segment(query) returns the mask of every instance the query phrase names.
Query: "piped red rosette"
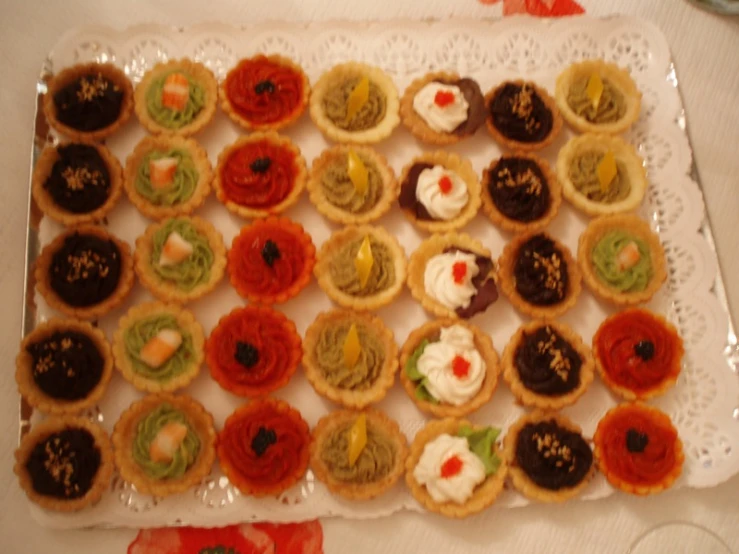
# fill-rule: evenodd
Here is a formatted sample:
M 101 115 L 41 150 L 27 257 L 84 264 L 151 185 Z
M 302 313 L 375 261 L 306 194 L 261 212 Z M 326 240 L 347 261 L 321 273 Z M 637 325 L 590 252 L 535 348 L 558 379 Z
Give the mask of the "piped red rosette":
M 684 350 L 682 341 L 675 328 L 662 317 L 644 309 L 637 308 L 624 310 L 609 317 L 601 325 L 593 337 L 593 353 L 598 371 L 606 384 L 615 392 L 627 400 L 648 399 L 662 394 L 675 383 L 680 372 Z
M 222 469 L 231 482 L 244 494 L 255 496 L 279 495 L 299 481 L 305 473 L 309 461 L 310 429 L 299 412 L 283 401 L 274 399 L 255 400 L 237 409 L 227 420 L 218 437 L 217 452 Z
M 309 235 L 304 230 L 302 226 L 286 218 L 272 217 L 256 221 L 244 227 L 234 239 L 228 255 L 228 266 L 231 284 L 241 296 L 253 303 L 267 304 L 282 303 L 295 296 L 309 283 L 316 260 L 316 250 Z
M 302 355 L 301 339 L 296 330 L 295 324 L 282 314 L 270 308 L 250 305 L 246 307 L 235 309 L 228 314 L 222 317 L 207 339 L 205 347 L 205 358 L 213 378 L 225 389 L 237 395 L 251 398 L 263 396 L 284 386 L 295 372 Z
M 612 485 L 632 494 L 643 495 L 659 492 L 671 486 L 681 473 L 684 460 L 684 455 L 678 434 L 669 417 L 657 409 L 638 402 L 621 404 L 610 410 L 599 423 L 594 438 L 594 451 L 599 468 Z

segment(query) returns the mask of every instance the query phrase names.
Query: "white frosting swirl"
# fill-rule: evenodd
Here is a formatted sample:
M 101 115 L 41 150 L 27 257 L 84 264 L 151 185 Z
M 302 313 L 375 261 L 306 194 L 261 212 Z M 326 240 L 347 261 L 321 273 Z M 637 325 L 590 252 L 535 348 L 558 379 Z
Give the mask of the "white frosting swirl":
M 424 286 L 427 294 L 451 310 L 468 307 L 472 297 L 476 294 L 476 290 L 472 283 L 472 279 L 480 272 L 475 260 L 475 255 L 458 251 L 450 253 L 445 253 L 434 256 L 427 263 L 424 274 Z M 453 269 L 456 262 L 462 262 L 466 264 L 467 268 L 466 274 L 459 284 L 454 280 Z
M 478 393 L 484 381 L 486 373 L 486 366 L 482 357 L 475 347 L 473 333 L 468 329 L 460 325 L 453 326 L 441 329 L 439 341 L 428 344 L 425 348 L 417 363 L 417 370 L 427 378 L 425 385 L 428 392 L 439 401 L 458 406 L 468 401 Z M 459 355 L 469 363 L 467 375 L 459 377 L 453 372 L 453 361 Z
M 465 503 L 472 495 L 476 486 L 486 479 L 484 463 L 470 450 L 467 439 L 462 437 L 456 437 L 446 434 L 442 434 L 426 444 L 418 463 L 413 471 L 413 475 L 417 482 L 425 486 L 434 501 L 441 503 L 451 501 L 460 504 Z M 455 455 L 462 463 L 461 470 L 455 475 L 448 477 L 442 477 L 441 470 L 444 463 Z
M 413 100 L 413 108 L 431 129 L 437 132 L 451 132 L 468 118 L 468 103 L 459 87 L 435 82 L 429 82 L 416 95 Z M 448 104 L 440 106 L 436 103 L 435 99 L 438 92 L 445 92 L 454 94 L 454 100 Z
M 418 177 L 416 189 L 416 198 L 426 209 L 433 218 L 439 220 L 450 220 L 458 215 L 468 202 L 469 196 L 466 182 L 455 172 L 448 170 L 444 166 L 436 165 L 432 168 L 428 168 L 421 171 Z M 439 182 L 444 176 L 448 177 L 452 185 L 451 191 L 442 192 Z

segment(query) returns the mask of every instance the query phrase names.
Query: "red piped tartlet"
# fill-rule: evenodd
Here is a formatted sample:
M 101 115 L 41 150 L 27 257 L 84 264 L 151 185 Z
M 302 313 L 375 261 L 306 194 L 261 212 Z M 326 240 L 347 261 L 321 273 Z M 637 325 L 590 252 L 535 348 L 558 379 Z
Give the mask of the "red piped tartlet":
M 289 59 L 278 55 L 259 55 L 241 61 L 230 70 L 220 87 L 221 102 L 223 110 L 234 121 L 247 130 L 278 130 L 295 122 L 305 110 L 310 94 L 310 87 L 308 79 L 300 67 Z
M 278 495 L 297 483 L 305 474 L 309 459 L 310 434 L 308 426 L 298 411 L 284 401 L 272 399 L 265 399 L 251 402 L 239 408 L 228 418 L 218 437 L 217 452 L 222 469 L 231 482 L 244 494 L 255 496 Z
M 684 460 L 683 448 L 677 432 L 669 417 L 657 409 L 638 402 L 622 404 L 608 411 L 598 424 L 594 437 L 594 451 L 598 467 L 612 485 L 626 492 L 638 495 L 646 495 L 660 492 L 670 487 L 681 473 Z
M 222 151 L 219 155 L 214 186 L 218 198 L 231 211 L 242 217 L 249 218 L 262 217 L 280 213 L 296 202 L 305 185 L 307 178 L 306 163 L 300 152 L 299 148 L 288 139 L 273 132 L 255 133 L 240 138 Z
M 271 304 L 284 302 L 295 296 L 309 283 L 316 260 L 316 250 L 310 238 L 301 225 L 286 218 L 271 217 L 266 219 L 256 220 L 251 224 L 244 227 L 234 239 L 228 255 L 228 265 L 231 283 L 241 296 L 253 303 Z
M 610 316 L 602 323 L 593 337 L 592 349 L 597 369 L 603 380 L 611 390 L 627 400 L 649 399 L 660 395 L 675 384 L 681 369 L 681 363 L 684 350 L 682 341 L 675 328 L 662 317 L 644 309 L 629 309 Z
M 205 350 L 205 358 L 213 378 L 225 389 L 237 395 L 251 398 L 263 396 L 286 385 L 294 373 L 302 357 L 301 339 L 297 332 L 294 324 L 281 313 L 268 308 L 251 305 L 243 308 L 238 308 L 223 316 L 206 341 Z

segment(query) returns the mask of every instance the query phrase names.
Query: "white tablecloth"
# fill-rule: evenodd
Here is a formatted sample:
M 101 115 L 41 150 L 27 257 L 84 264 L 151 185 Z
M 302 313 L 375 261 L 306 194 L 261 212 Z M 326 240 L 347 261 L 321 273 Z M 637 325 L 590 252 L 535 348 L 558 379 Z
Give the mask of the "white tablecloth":
M 357 2 L 328 0 L 241 0 L 212 2 L 188 0 L 120 1 L 107 2 L 3 0 L 0 4 L 0 74 L 5 79 L 0 91 L 3 139 L 0 160 L 4 178 L 0 217 L 0 305 L 6 306 L 0 337 L 0 359 L 6 359 L 5 371 L 0 374 L 0 423 L 2 430 L 0 493 L 4 509 L 0 513 L 0 552 L 54 552 L 60 554 L 123 552 L 136 533 L 130 530 L 57 532 L 41 528 L 29 518 L 25 500 L 12 473 L 13 453 L 17 439 L 17 395 L 13 374 L 20 329 L 28 173 L 34 102 L 34 87 L 40 63 L 64 30 L 79 25 L 101 22 L 121 27 L 151 21 L 183 26 L 202 21 L 250 22 L 264 20 L 386 19 L 399 17 L 426 18 L 498 16 L 502 5 L 485 6 L 474 0 L 379 0 Z M 495 509 L 463 523 L 426 515 L 401 514 L 388 519 L 363 522 L 324 520 L 325 552 L 376 552 L 382 549 L 389 553 L 428 550 L 435 552 L 572 552 L 623 553 L 640 533 L 660 522 L 675 520 L 691 521 L 712 529 L 739 553 L 739 476 L 723 485 L 709 490 L 679 490 L 646 500 L 618 494 L 599 502 L 570 502 L 562 506 L 534 506 L 511 510 Z M 739 18 L 721 17 L 702 12 L 682 0 L 582 0 L 589 14 L 628 13 L 653 21 L 663 30 L 672 48 L 686 108 L 691 136 L 733 312 L 739 315 L 739 293 L 734 276 L 739 273 L 738 244 L 736 228 L 739 206 L 737 190 L 739 129 Z

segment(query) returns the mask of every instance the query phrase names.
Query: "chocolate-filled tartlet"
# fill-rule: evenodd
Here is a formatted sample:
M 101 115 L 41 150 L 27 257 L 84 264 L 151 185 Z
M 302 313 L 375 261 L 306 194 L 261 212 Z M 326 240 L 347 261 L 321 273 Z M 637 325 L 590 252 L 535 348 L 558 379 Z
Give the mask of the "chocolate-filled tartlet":
M 91 224 L 70 228 L 44 248 L 37 262 L 35 276 L 37 289 L 51 307 L 73 317 L 91 319 L 101 316 L 120 304 L 128 293 L 133 283 L 133 273 L 130 249 L 126 243 L 119 240 L 100 227 Z
M 483 171 L 482 188 L 482 202 L 483 210 L 491 221 L 503 229 L 514 233 L 542 229 L 557 215 L 561 200 L 561 186 L 546 161 L 535 156 L 522 153 L 510 155 L 505 155 L 491 163 L 487 169 Z
M 101 145 L 91 145 L 76 143 L 68 143 L 53 147 L 44 148 L 34 170 L 32 182 L 33 197 L 41 210 L 50 217 L 63 224 L 68 225 L 98 221 L 104 218 L 120 197 L 122 188 L 122 170 L 118 161 L 107 148 Z
M 509 428 L 505 441 L 504 451 L 514 487 L 529 498 L 544 502 L 562 502 L 579 494 L 587 485 L 595 470 L 592 449 L 582 436 L 579 427 L 563 416 L 538 412 L 534 412 L 523 416 Z
M 74 141 L 87 142 L 99 141 L 113 134 L 130 116 L 133 106 L 133 87 L 123 71 L 111 64 L 88 63 L 67 68 L 51 79 L 48 85 L 48 90 L 43 100 L 44 112 L 48 122 L 54 129 Z
M 504 377 L 518 401 L 525 406 L 553 410 L 573 404 L 587 389 L 594 377 L 594 366 L 589 350 L 577 334 L 568 326 L 560 322 L 539 320 L 521 326 L 511 338 L 503 354 L 502 360 Z
M 505 248 L 499 262 L 500 267 L 501 289 L 517 309 L 533 317 L 548 318 L 556 317 L 574 306 L 581 289 L 581 274 L 569 250 L 545 233 L 528 233 L 518 237 L 509 243 Z
M 433 72 L 413 81 L 406 90 L 401 100 L 400 111 L 402 122 L 420 141 L 432 144 L 441 145 L 453 144 L 466 137 L 473 135 L 484 122 L 486 114 L 484 97 L 477 82 L 470 78 L 462 78 L 457 73 Z
M 541 149 L 551 144 L 561 130 L 562 119 L 554 101 L 546 91 L 532 82 L 519 80 L 504 82 L 487 93 L 485 99 L 487 111 L 486 126 L 493 138 L 502 146 L 515 150 L 531 151 Z
M 101 427 L 84 418 L 71 416 L 62 416 L 37 423 L 22 440 L 14 455 L 16 460 L 14 471 L 19 478 L 20 485 L 31 501 L 46 509 L 67 512 L 80 510 L 98 501 L 109 484 L 113 470 L 113 456 L 109 438 Z
M 41 324 L 22 340 L 19 354 L 16 358 L 16 379 L 21 395 L 36 409 L 49 414 L 77 413 L 95 404 L 103 395 L 112 374 L 113 360 L 109 346 L 102 332 L 85 322 L 53 318 Z

